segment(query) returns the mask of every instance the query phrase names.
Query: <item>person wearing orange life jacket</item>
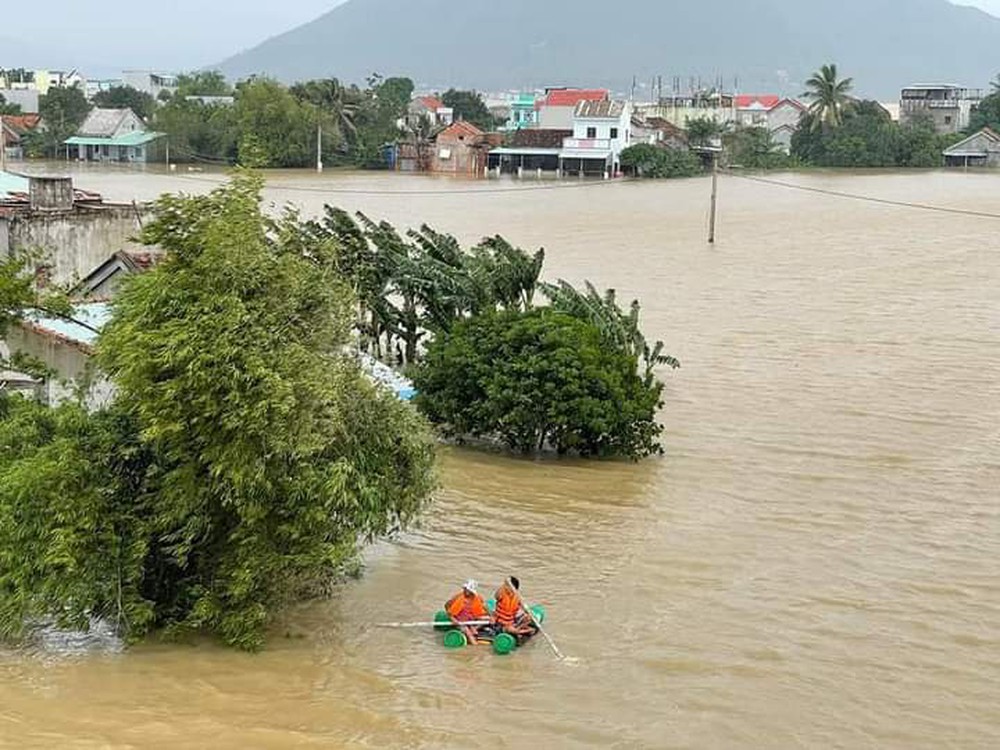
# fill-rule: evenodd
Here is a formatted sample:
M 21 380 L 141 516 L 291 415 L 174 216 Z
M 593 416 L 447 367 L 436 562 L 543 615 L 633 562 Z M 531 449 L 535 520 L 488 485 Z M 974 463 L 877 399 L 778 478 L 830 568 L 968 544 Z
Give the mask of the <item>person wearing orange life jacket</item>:
M 487 621 L 491 619 L 490 613 L 482 596 L 477 593 L 477 582 L 471 579 L 463 585 L 463 589 L 445 604 L 445 610 L 451 620 L 465 635 L 470 644 L 474 645 L 478 643 L 477 635 L 483 626 L 466 626 L 461 623 L 476 621 Z
M 495 593 L 496 604 L 493 615 L 493 621 L 502 631 L 515 636 L 520 640 L 537 633 L 537 627 L 525 607 L 519 593 L 520 581 L 516 576 L 509 576 Z

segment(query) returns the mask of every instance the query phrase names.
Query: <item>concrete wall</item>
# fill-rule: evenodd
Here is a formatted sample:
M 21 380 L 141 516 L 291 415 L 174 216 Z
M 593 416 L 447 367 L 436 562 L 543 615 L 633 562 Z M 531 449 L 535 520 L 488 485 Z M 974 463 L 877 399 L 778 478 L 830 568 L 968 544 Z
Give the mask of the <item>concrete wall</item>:
M 41 388 L 43 401 L 53 406 L 65 401 L 77 398 L 78 390 L 85 389 L 84 401 L 88 408 L 97 409 L 107 405 L 113 399 L 114 391 L 112 384 L 93 366 L 90 353 L 84 349 L 51 336 L 46 335 L 15 325 L 8 332 L 6 344 L 11 352 L 23 352 L 39 358 L 49 367 L 56 371 L 57 375 L 46 380 Z
M 85 276 L 119 250 L 135 250 L 143 247 L 129 238 L 139 234 L 140 226 L 135 207 L 121 205 L 86 208 L 78 206 L 71 212 L 57 213 L 28 212 L 6 219 L 0 218 L 0 252 L 8 253 L 12 250 L 42 250 L 52 265 L 50 279 L 57 284 L 71 284 Z
M 477 175 L 483 172 L 485 167 L 480 156 L 480 152 L 464 141 L 454 138 L 447 138 L 442 135 L 438 137 L 434 150 L 433 172 L 467 175 Z M 442 158 L 443 153 L 448 153 L 448 158 Z

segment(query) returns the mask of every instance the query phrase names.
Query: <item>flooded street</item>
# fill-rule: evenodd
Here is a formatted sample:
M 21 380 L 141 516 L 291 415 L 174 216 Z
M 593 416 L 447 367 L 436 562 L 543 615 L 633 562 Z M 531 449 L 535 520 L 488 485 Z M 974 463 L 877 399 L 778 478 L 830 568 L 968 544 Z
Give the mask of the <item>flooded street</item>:
M 56 656 L 0 652 L 0 746 L 15 748 L 365 748 L 993 748 L 1000 742 L 1000 219 L 901 208 L 725 177 L 720 182 L 719 243 L 705 244 L 709 183 L 702 179 L 660 183 L 466 183 L 387 174 L 280 173 L 270 178 L 267 199 L 314 215 L 327 202 L 405 227 L 426 222 L 467 242 L 495 232 L 528 249 L 545 246 L 549 279 L 586 280 L 642 301 L 646 335 L 663 339 L 684 367 L 666 377 L 665 457 L 636 464 L 522 460 L 454 449 L 442 451 L 442 491 L 418 530 L 369 550 L 364 576 L 343 586 L 335 599 L 288 612 L 263 654 L 243 655 L 211 645 L 144 645 L 121 654 Z M 526 597 L 547 605 L 547 629 L 572 662 L 559 663 L 541 639 L 506 659 L 485 650 L 446 651 L 431 633 L 377 629 L 373 622 L 427 619 L 469 575 L 492 587 L 509 572 L 520 576 Z M 929 172 L 846 175 L 819 173 L 775 177 L 809 187 L 1000 215 L 1000 175 Z M 101 192 L 110 200 L 149 199 L 164 191 L 209 189 L 220 175 L 87 170 L 76 174 L 76 186 Z

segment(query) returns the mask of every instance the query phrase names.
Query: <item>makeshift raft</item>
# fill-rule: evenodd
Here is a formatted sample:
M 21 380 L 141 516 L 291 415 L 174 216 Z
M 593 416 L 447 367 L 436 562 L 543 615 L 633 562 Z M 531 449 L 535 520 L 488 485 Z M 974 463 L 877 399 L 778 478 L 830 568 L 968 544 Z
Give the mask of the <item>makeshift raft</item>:
M 443 643 L 446 648 L 453 649 L 460 649 L 468 645 L 468 641 L 464 633 L 453 625 L 449 616 L 444 610 L 440 610 L 435 614 L 434 621 L 439 624 L 435 626 L 435 630 L 443 632 Z M 503 632 L 495 634 L 485 633 L 477 639 L 491 643 L 493 652 L 498 655 L 507 655 L 532 639 L 533 635 L 519 637 Z M 542 624 L 545 619 L 546 613 L 542 605 L 533 605 L 529 608 L 537 624 Z M 487 606 L 492 613 L 496 605 L 494 600 L 488 600 Z

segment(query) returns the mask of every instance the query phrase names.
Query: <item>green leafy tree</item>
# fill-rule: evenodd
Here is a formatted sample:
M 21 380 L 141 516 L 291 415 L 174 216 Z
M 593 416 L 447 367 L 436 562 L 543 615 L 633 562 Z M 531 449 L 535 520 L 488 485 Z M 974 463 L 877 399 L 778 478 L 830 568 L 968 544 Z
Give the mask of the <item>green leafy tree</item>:
M 266 78 L 257 78 L 238 85 L 235 109 L 235 118 L 239 133 L 238 144 L 240 164 L 256 167 L 302 167 L 314 163 L 318 127 L 320 123 L 318 111 L 314 106 L 299 101 L 283 86 L 277 82 Z
M 93 103 L 95 107 L 118 109 L 129 108 L 142 119 L 147 120 L 152 116 L 156 103 L 152 95 L 138 90 L 130 86 L 116 86 L 104 91 L 98 92 L 93 98 Z
M 450 89 L 442 95 L 441 100 L 445 106 L 454 109 L 454 119 L 467 121 L 485 131 L 492 130 L 495 124 L 494 119 L 479 93 L 474 91 Z
M 770 131 L 764 127 L 740 127 L 728 134 L 724 139 L 724 144 L 730 163 L 749 169 L 777 169 L 786 168 L 789 163 L 788 156 L 781 152 Z
M 39 97 L 39 111 L 45 126 L 32 132 L 29 142 L 29 150 L 48 157 L 56 157 L 63 146 L 63 142 L 76 133 L 90 112 L 91 106 L 80 87 L 54 87 L 49 89 L 48 93 Z
M 218 71 L 196 71 L 179 75 L 177 79 L 177 88 L 174 96 L 183 98 L 190 96 L 228 96 L 233 94 L 233 90 L 222 73 Z
M 175 161 L 181 161 L 226 164 L 236 163 L 237 155 L 238 128 L 235 109 L 232 105 L 221 103 L 203 103 L 176 96 L 157 108 L 152 124 L 155 129 L 168 134 L 171 150 L 171 158 Z
M 968 133 L 974 133 L 985 127 L 989 127 L 995 131 L 1000 132 L 1000 88 L 995 93 L 991 94 L 980 101 L 972 112 Z
M 636 144 L 623 150 L 620 157 L 622 166 L 630 172 L 642 177 L 663 179 L 668 178 L 690 177 L 699 174 L 702 170 L 701 160 L 696 154 L 686 149 L 673 149 L 647 144 Z
M 853 78 L 839 79 L 836 64 L 825 64 L 806 81 L 807 90 L 802 96 L 811 102 L 808 110 L 811 117 L 810 126 L 815 129 L 827 128 L 831 129 L 839 127 L 842 123 L 846 112 L 851 108 L 853 101 L 851 94 L 853 83 Z
M 119 395 L 112 409 L 90 415 L 75 407 L 45 410 L 18 402 L 0 403 L 0 633 L 14 635 L 28 621 L 50 618 L 77 625 L 99 616 L 133 639 L 155 628 L 209 631 L 241 649 L 260 648 L 273 613 L 285 603 L 325 589 L 332 577 L 354 558 L 358 544 L 402 528 L 418 514 L 433 487 L 433 446 L 425 422 L 407 405 L 368 382 L 345 352 L 354 301 L 335 265 L 336 246 L 307 236 L 294 213 L 270 220 L 260 210 L 261 180 L 243 175 L 205 197 L 162 197 L 142 238 L 166 250 L 168 258 L 124 287 L 116 299 L 113 317 L 98 341 L 98 362 L 116 384 Z
M 455 436 L 498 438 L 510 448 L 527 453 L 550 446 L 560 453 L 575 453 L 586 456 L 624 456 L 637 459 L 659 452 L 658 438 L 663 428 L 655 421 L 663 385 L 657 381 L 647 385 L 636 372 L 634 360 L 624 351 L 608 347 L 598 327 L 565 313 L 543 308 L 524 311 L 514 310 L 475 316 L 458 324 L 430 344 L 426 359 L 417 371 L 418 404 L 433 421 Z
M 724 127 L 714 119 L 709 117 L 699 117 L 686 119 L 685 127 L 690 145 L 694 147 L 702 147 L 710 145 L 713 140 L 720 138 L 724 131 Z
M 3 95 L 0 93 L 0 116 L 5 115 L 19 115 L 22 111 L 20 105 L 8 103 Z

